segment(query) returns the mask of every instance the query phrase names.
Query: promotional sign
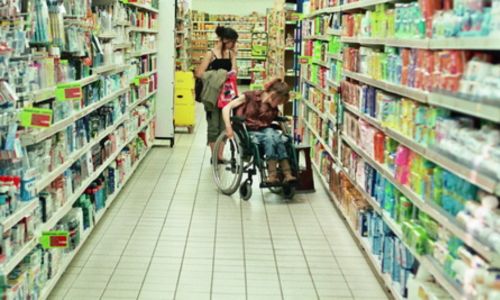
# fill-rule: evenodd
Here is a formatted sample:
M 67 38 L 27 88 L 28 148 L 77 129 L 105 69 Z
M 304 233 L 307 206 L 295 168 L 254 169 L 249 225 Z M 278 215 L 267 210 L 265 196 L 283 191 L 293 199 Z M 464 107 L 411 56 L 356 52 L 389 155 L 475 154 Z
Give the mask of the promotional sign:
M 70 83 L 66 83 L 58 84 L 56 90 L 56 100 L 59 101 L 78 101 L 82 99 L 83 93 L 81 83 L 77 82 L 72 82 Z
M 20 123 L 24 127 L 43 128 L 50 127 L 52 120 L 53 113 L 51 109 L 35 108 L 24 108 L 21 112 L 19 116 Z
M 67 231 L 49 231 L 47 232 L 43 232 L 41 237 L 40 238 L 40 243 L 44 249 L 61 248 L 67 248 L 68 246 L 69 234 Z

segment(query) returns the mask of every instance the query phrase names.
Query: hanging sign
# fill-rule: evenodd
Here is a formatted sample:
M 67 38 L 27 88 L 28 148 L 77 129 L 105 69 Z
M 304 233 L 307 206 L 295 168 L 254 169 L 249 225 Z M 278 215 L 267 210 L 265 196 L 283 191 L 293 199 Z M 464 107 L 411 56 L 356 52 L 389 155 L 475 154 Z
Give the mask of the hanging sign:
M 24 108 L 21 112 L 19 116 L 20 123 L 24 127 L 45 128 L 50 126 L 52 122 L 53 111 L 51 109 L 37 108 Z

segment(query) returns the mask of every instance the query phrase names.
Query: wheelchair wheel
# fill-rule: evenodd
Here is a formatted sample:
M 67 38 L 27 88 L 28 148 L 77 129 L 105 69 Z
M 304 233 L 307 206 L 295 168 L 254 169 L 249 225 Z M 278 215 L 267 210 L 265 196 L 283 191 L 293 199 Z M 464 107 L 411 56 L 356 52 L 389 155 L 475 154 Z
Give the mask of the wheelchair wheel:
M 220 152 L 222 155 L 222 162 L 214 163 L 212 165 L 213 175 L 216 185 L 223 194 L 228 195 L 232 195 L 238 188 L 241 182 L 244 169 L 243 160 L 243 155 L 239 138 L 236 134 L 233 139 L 229 140 L 226 136 L 226 132 L 224 131 L 217 140 L 214 146 L 214 156 Z
M 285 185 L 284 185 L 282 189 L 283 191 L 284 198 L 289 200 L 293 199 L 293 198 L 295 194 L 295 187 L 293 185 L 287 184 Z
M 252 184 L 250 181 L 246 180 L 240 187 L 239 191 L 241 199 L 245 200 L 243 201 L 247 201 L 251 198 L 252 194 Z

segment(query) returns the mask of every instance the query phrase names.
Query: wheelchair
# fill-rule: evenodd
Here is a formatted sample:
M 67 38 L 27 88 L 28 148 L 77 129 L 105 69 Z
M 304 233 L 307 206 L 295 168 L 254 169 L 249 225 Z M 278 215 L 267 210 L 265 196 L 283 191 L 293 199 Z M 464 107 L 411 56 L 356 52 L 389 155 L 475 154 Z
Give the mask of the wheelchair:
M 250 199 L 252 195 L 253 176 L 257 175 L 258 170 L 261 177 L 260 188 L 268 188 L 274 193 L 283 195 L 285 199 L 291 200 L 295 193 L 295 186 L 296 182 L 282 183 L 283 176 L 281 171 L 278 167 L 278 174 L 281 182 L 277 184 L 270 184 L 266 182 L 267 176 L 267 167 L 266 162 L 262 155 L 261 146 L 257 142 L 253 140 L 245 125 L 244 120 L 240 115 L 231 117 L 234 135 L 234 139 L 228 139 L 225 131 L 223 131 L 216 141 L 213 149 L 214 157 L 221 152 L 223 159 L 213 163 L 213 178 L 219 190 L 226 195 L 233 195 L 239 187 L 239 193 L 241 198 L 246 201 Z M 288 118 L 280 116 L 273 122 L 272 127 L 281 131 L 286 140 L 285 145 L 293 175 L 297 178 L 298 174 L 298 161 L 297 152 L 293 144 L 293 139 L 287 132 L 285 124 L 288 120 Z M 245 173 L 247 178 L 242 182 Z

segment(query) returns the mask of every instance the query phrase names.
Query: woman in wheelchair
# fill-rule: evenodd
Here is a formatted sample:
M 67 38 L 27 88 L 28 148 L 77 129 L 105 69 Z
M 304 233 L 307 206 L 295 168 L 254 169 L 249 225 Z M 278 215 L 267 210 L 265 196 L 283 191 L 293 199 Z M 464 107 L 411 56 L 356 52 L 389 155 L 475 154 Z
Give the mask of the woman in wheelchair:
M 282 173 L 284 183 L 289 183 L 297 180 L 293 175 L 285 143 L 286 139 L 279 131 L 270 126 L 276 120 L 280 113 L 278 106 L 286 103 L 290 97 L 290 90 L 287 84 L 280 79 L 276 79 L 266 84 L 264 91 L 249 91 L 232 101 L 224 108 L 222 113 L 226 129 L 226 136 L 230 139 L 234 138 L 234 133 L 231 122 L 231 112 L 235 109 L 235 115 L 244 118 L 244 123 L 249 132 L 250 137 L 257 141 L 262 147 L 264 151 L 264 157 L 266 161 L 268 174 L 266 184 L 271 185 L 280 184 L 277 169 L 278 163 Z

